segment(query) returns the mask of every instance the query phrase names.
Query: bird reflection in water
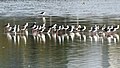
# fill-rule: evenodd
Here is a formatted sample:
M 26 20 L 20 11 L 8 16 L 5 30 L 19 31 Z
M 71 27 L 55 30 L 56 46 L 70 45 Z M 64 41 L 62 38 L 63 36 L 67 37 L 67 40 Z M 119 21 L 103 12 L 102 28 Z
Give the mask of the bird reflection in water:
M 12 42 L 12 40 L 14 44 L 17 45 L 18 44 L 19 45 L 21 40 L 23 40 L 22 44 L 24 42 L 25 45 L 27 43 L 27 39 L 25 35 L 15 34 L 6 33 L 7 35 L 8 40 Z

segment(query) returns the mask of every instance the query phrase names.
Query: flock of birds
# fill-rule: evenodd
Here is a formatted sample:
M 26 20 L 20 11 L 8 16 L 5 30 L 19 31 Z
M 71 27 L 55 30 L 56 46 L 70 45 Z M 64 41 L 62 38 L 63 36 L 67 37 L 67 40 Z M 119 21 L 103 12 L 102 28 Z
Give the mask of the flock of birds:
M 84 25 L 76 24 L 78 25 L 62 25 L 56 24 L 48 25 L 47 26 L 45 17 L 41 17 L 43 18 L 43 21 L 44 23 L 40 25 L 35 22 L 31 23 L 33 24 L 29 23 L 25 23 L 24 25 L 12 25 L 9 23 L 6 24 L 4 30 L 5 33 L 7 33 L 7 37 L 10 39 L 13 39 L 16 43 L 16 39 L 20 40 L 18 39 L 21 39 L 19 37 L 23 38 L 26 44 L 27 39 L 25 38 L 29 36 L 27 35 L 32 35 L 35 40 L 37 39 L 39 41 L 43 41 L 45 44 L 46 40 L 46 36 L 47 34 L 50 39 L 53 38 L 55 41 L 55 43 L 57 39 L 61 45 L 62 42 L 64 42 L 65 38 L 69 41 L 71 39 L 73 41 L 75 37 L 78 37 L 79 39 L 84 41 L 85 43 L 87 39 L 87 38 L 85 34 L 85 32 L 87 33 L 91 41 L 102 41 L 103 43 L 104 39 L 107 39 L 110 44 L 113 40 L 116 44 L 117 41 L 119 41 L 119 35 L 115 32 L 119 29 L 119 25 L 101 25 L 103 26 L 98 25 L 94 25 L 89 28 L 88 28 Z M 41 16 L 45 15 L 46 12 L 41 12 L 40 14 Z
M 89 37 L 91 41 L 100 41 L 101 39 L 102 43 L 105 38 L 106 38 L 110 44 L 111 43 L 113 39 L 115 43 L 116 42 L 119 41 L 119 36 L 120 35 L 116 34 L 116 32 L 119 28 L 119 25 L 108 25 L 110 26 L 106 25 L 101 26 L 97 25 L 94 25 L 89 28 L 88 28 L 84 25 L 60 25 L 56 24 L 48 25 L 46 23 L 39 25 L 35 22 L 31 23 L 33 24 L 26 23 L 23 25 L 13 25 L 13 26 L 9 23 L 6 24 L 4 30 L 5 33 L 7 33 L 7 35 L 11 40 L 12 38 L 12 36 L 15 40 L 18 38 L 15 38 L 19 35 L 23 37 L 26 43 L 27 40 L 24 38 L 29 36 L 27 35 L 33 35 L 34 39 L 41 40 L 45 43 L 46 39 L 46 36 L 47 34 L 50 39 L 53 37 L 55 40 L 55 42 L 58 38 L 59 42 L 60 43 L 64 42 L 65 38 L 67 38 L 67 40 L 71 39 L 73 41 L 75 37 L 75 36 L 79 38 L 79 39 L 84 41 L 85 42 L 87 38 L 85 34 L 85 32 L 89 32 Z

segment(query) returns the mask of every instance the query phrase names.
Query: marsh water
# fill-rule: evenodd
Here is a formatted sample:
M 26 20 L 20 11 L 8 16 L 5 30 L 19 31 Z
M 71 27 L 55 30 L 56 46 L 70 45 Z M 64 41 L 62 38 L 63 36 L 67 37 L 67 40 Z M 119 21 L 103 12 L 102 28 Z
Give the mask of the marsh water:
M 19 0 L 11 1 L 7 0 L 5 1 L 1 1 L 0 6 L 0 16 L 1 14 L 0 21 L 0 68 L 119 68 L 120 66 L 120 46 L 119 37 L 120 33 L 118 29 L 117 32 L 116 30 L 114 39 L 109 40 L 109 37 L 106 37 L 101 40 L 102 39 L 96 39 L 95 36 L 91 36 L 89 33 L 90 27 L 94 25 L 100 25 L 100 26 L 105 24 L 108 25 L 120 25 L 119 10 L 117 6 L 119 6 L 119 1 L 117 0 L 104 0 L 100 1 L 96 0 L 92 1 L 86 0 L 85 1 L 81 0 L 82 1 L 74 0 L 76 1 L 64 0 L 61 1 L 57 0 L 33 1 L 32 0 L 24 1 L 25 0 L 17 1 Z M 75 25 L 79 24 L 83 26 L 85 25 L 87 28 L 84 33 L 83 31 L 81 34 L 81 39 L 80 37 L 76 35 L 73 37 L 69 35 L 67 36 L 61 35 L 59 36 L 52 34 L 49 35 L 45 33 L 42 34 L 43 37 L 38 38 L 38 37 L 32 35 L 31 31 L 29 30 L 28 36 L 19 34 L 15 35 L 10 34 L 5 32 L 4 27 L 5 24 L 10 23 L 12 26 L 16 24 L 17 25 L 22 25 L 26 23 L 32 24 L 34 22 L 38 22 L 36 23 L 40 25 L 43 24 L 43 20 L 43 16 L 37 15 L 42 11 L 46 11 L 46 15 L 44 17 L 46 19 L 46 23 L 47 25 L 56 24 L 54 23 L 61 25 Z M 77 7 L 74 5 L 78 5 Z

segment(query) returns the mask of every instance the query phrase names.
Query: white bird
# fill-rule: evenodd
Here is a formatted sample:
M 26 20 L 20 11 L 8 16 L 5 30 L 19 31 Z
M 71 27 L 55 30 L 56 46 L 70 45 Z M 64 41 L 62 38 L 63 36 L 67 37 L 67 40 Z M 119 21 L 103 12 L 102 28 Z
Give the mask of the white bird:
M 75 35 L 73 32 L 72 33 L 71 31 L 70 36 L 73 43 Z
M 118 34 L 114 34 L 114 36 L 117 40 L 118 42 L 119 40 L 119 35 Z
M 7 33 L 8 32 L 12 31 L 12 27 L 10 27 L 7 29 Z
M 115 25 L 117 26 L 113 26 L 113 28 L 118 29 L 119 29 L 119 25 Z
M 78 32 L 76 32 L 75 34 L 78 38 L 79 36 L 80 42 L 81 40 L 81 34 Z
M 42 15 L 42 16 L 46 14 L 46 12 L 41 12 L 40 15 Z
M 45 28 L 46 24 L 44 24 L 46 23 L 42 24 L 41 28 Z
M 32 29 L 36 28 L 37 24 L 36 26 L 36 22 L 35 21 L 31 27 Z
M 23 24 L 23 28 L 20 30 L 25 31 L 27 29 L 28 25 L 28 24 L 27 22 L 24 26 Z
M 12 30 L 13 33 L 16 33 L 16 30 L 17 28 L 15 24 Z
M 72 24 L 71 29 L 69 32 L 73 32 L 74 28 L 74 26 Z
M 7 28 L 11 27 L 10 26 L 10 23 L 8 23 L 4 26 Z
M 20 32 L 20 25 L 18 25 L 17 28 L 17 32 Z

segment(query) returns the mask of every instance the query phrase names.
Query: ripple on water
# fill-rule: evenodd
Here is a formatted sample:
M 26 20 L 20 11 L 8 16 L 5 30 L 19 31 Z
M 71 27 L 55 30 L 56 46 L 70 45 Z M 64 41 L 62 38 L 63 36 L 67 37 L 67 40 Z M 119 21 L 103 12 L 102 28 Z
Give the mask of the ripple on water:
M 119 11 L 120 1 L 116 0 L 108 0 L 110 1 L 104 0 L 99 1 L 97 0 L 90 1 L 88 0 L 84 1 L 74 0 L 76 1 L 68 0 L 70 1 L 66 0 L 61 0 L 63 1 L 59 0 L 61 1 L 57 0 L 53 0 L 37 1 L 30 1 L 32 0 L 28 1 L 30 0 L 25 1 L 21 0 L 17 1 L 12 1 L 6 0 L 8 1 L 1 1 L 0 6 L 1 13 L 0 11 L 1 16 L 31 16 L 29 15 L 34 16 L 38 15 L 35 13 L 38 12 L 45 11 L 48 13 L 45 15 L 61 16 L 65 16 L 63 15 L 69 14 L 73 16 L 79 16 L 83 17 L 88 16 L 99 16 L 114 15 L 118 15 L 120 13 Z

